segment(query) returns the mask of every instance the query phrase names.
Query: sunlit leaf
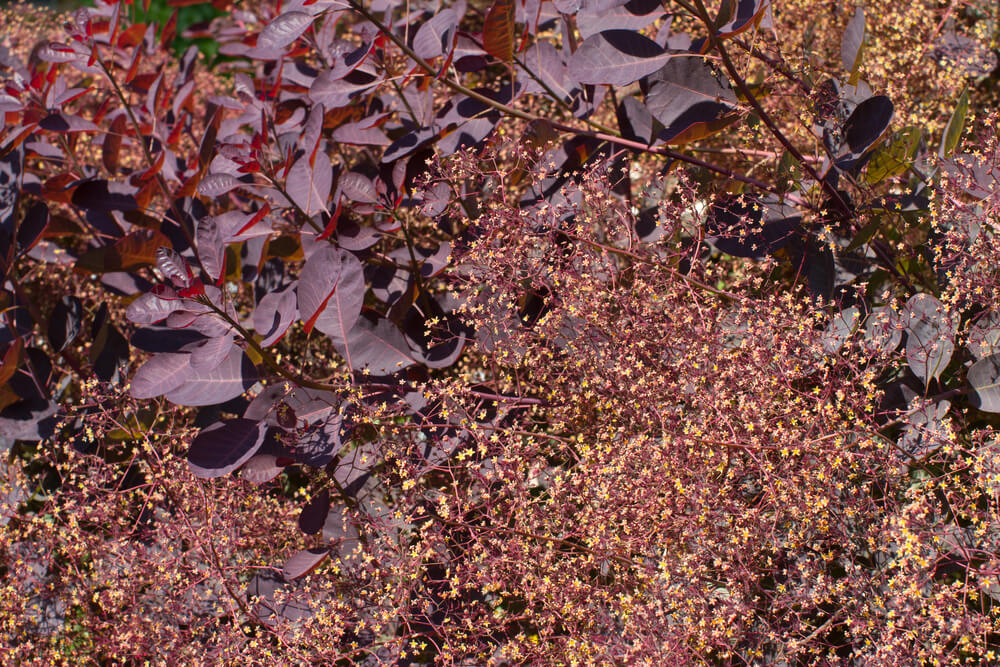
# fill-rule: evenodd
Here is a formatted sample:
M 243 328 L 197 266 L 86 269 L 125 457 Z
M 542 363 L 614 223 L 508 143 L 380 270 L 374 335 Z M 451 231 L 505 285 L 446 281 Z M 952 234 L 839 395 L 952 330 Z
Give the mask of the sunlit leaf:
M 487 53 L 500 60 L 509 61 L 513 60 L 514 46 L 515 0 L 496 0 L 487 13 L 483 28 L 483 47 Z

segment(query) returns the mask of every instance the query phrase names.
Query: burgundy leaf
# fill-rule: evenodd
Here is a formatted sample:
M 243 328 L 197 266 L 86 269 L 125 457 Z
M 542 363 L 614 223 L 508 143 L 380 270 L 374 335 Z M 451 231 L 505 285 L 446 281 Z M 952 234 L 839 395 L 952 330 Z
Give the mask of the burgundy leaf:
M 401 331 L 390 321 L 369 313 L 363 313 L 353 328 L 348 333 L 345 339 L 332 339 L 334 346 L 353 370 L 362 371 L 366 369 L 373 375 L 389 375 L 416 363 L 419 357 L 410 347 Z
M 225 421 L 203 430 L 193 439 L 187 456 L 190 469 L 195 476 L 204 479 L 216 478 L 230 473 L 252 457 L 260 447 L 266 434 L 266 429 L 259 423 L 249 419 L 238 418 Z
M 608 30 L 592 36 L 585 40 L 569 59 L 569 74 L 576 81 L 587 84 L 607 84 L 617 86 L 625 86 L 660 69 L 674 54 L 668 53 L 655 42 L 637 32 L 626 30 Z
M 280 474 L 284 467 L 277 465 L 277 457 L 265 454 L 251 457 L 241 468 L 241 476 L 248 481 L 254 484 L 260 484 L 272 480 Z
M 258 48 L 283 48 L 291 44 L 303 34 L 312 23 L 313 17 L 307 13 L 295 11 L 290 11 L 282 14 L 270 22 L 262 31 L 258 37 L 257 44 Z
M 302 532 L 308 535 L 320 533 L 324 525 L 331 506 L 330 494 L 328 489 L 324 488 L 321 492 L 311 499 L 302 509 L 298 521 L 299 527 Z
M 299 551 L 289 558 L 286 562 L 283 569 L 283 574 L 286 579 L 292 580 L 303 576 L 317 567 L 328 555 L 331 550 L 324 548 L 313 548 Z
M 639 31 L 647 27 L 665 14 L 662 3 L 657 0 L 634 0 L 609 8 L 602 7 L 601 3 L 590 3 L 576 14 L 576 23 L 581 36 L 585 39 L 605 30 L 618 29 Z
M 305 321 L 307 332 L 311 330 L 319 316 L 333 294 L 341 275 L 343 256 L 342 252 L 330 246 L 320 248 L 310 256 L 302 270 L 297 288 L 297 300 L 300 317 Z
M 262 297 L 253 313 L 252 322 L 254 330 L 263 337 L 261 346 L 268 347 L 278 342 L 298 316 L 298 312 L 296 304 L 296 290 L 290 287 L 278 292 L 271 292 Z
M 234 347 L 229 354 L 217 368 L 207 373 L 196 372 L 192 369 L 190 377 L 181 385 L 165 394 L 166 399 L 178 405 L 195 406 L 214 405 L 225 402 L 242 394 L 253 385 L 257 378 L 256 368 L 247 356 L 238 348 Z
M 286 190 L 294 203 L 308 216 L 321 212 L 328 212 L 327 203 L 331 190 L 333 178 L 333 168 L 329 157 L 325 153 L 319 152 L 315 156 L 314 164 L 310 165 L 309 156 L 304 156 L 295 163 L 289 171 L 286 183 Z
M 162 353 L 153 356 L 140 367 L 134 376 L 131 383 L 131 395 L 137 399 L 148 399 L 162 395 L 175 389 L 191 378 L 192 374 L 189 361 L 189 355 L 185 353 Z
M 428 60 L 438 57 L 449 51 L 458 25 L 458 16 L 454 9 L 449 8 L 443 10 L 421 25 L 413 39 L 412 48 L 421 58 Z
M 223 173 L 214 173 L 206 175 L 199 183 L 197 189 L 199 194 L 210 197 L 217 197 L 239 187 L 244 184 L 237 178 L 231 174 Z
M 190 286 L 191 282 L 191 275 L 190 270 L 185 260 L 176 251 L 171 248 L 162 246 L 156 250 L 156 259 L 157 267 L 161 274 L 172 283 L 177 288 L 186 288 Z
M 85 182 L 77 186 L 73 192 L 71 200 L 74 205 L 87 210 L 110 211 L 116 210 L 121 211 L 132 211 L 138 209 L 138 204 L 129 187 L 123 184 L 110 183 L 106 180 L 100 179 Z
M 513 60 L 514 46 L 515 18 L 516 9 L 514 0 L 495 0 L 484 20 L 482 40 L 485 51 L 496 58 L 505 61 Z

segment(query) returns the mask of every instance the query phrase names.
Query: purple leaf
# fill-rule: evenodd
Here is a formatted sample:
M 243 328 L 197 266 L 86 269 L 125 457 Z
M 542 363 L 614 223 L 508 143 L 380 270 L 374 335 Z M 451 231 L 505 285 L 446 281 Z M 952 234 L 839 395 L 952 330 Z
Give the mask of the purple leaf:
M 844 170 L 850 169 L 883 135 L 890 126 L 894 113 L 894 105 L 887 96 L 873 96 L 859 103 L 845 122 L 843 129 L 843 140 L 836 162 L 838 168 Z
M 254 330 L 263 337 L 261 346 L 268 347 L 278 342 L 298 316 L 298 312 L 296 304 L 296 290 L 290 287 L 278 292 L 271 292 L 262 297 L 253 314 L 252 323 Z
M 698 124 L 707 125 L 732 112 L 736 104 L 736 97 L 727 81 L 720 78 L 702 56 L 672 58 L 650 79 L 651 87 L 647 99 L 648 110 L 666 129 L 658 136 L 667 143 L 679 138 L 683 133 Z
M 162 353 L 154 356 L 145 362 L 137 371 L 131 382 L 131 395 L 137 399 L 147 399 L 156 397 L 171 391 L 185 383 L 192 375 L 189 360 L 189 355 L 185 353 Z
M 199 260 L 204 270 L 213 281 L 217 280 L 222 272 L 225 249 L 223 245 L 222 238 L 217 222 L 211 217 L 205 217 L 198 221 L 195 239 Z
M 17 245 L 20 250 L 30 250 L 36 244 L 47 227 L 50 219 L 48 206 L 43 202 L 35 202 L 25 213 L 20 226 L 17 232 Z
M 322 529 L 324 525 L 331 506 L 329 489 L 324 488 L 319 494 L 311 499 L 302 509 L 298 521 L 299 528 L 305 534 L 310 535 L 319 533 Z
M 69 134 L 81 132 L 97 132 L 100 128 L 93 123 L 77 116 L 60 112 L 51 114 L 40 121 L 39 125 L 42 129 L 63 134 Z
M 300 316 L 305 321 L 307 331 L 311 331 L 318 317 L 333 294 L 341 275 L 343 256 L 339 250 L 326 245 L 317 250 L 310 256 L 302 270 L 296 291 Z
M 190 353 L 190 366 L 196 373 L 208 373 L 217 368 L 220 363 L 227 358 L 232 350 L 234 343 L 233 334 L 211 337 L 203 341 L 198 342 L 185 348 L 185 351 Z
M 376 443 L 365 443 L 352 450 L 339 459 L 333 474 L 334 478 L 347 495 L 356 495 L 359 488 L 370 476 L 371 472 L 380 461 L 378 446 Z
M 161 274 L 173 284 L 177 288 L 186 288 L 190 286 L 191 282 L 190 270 L 185 260 L 174 249 L 162 246 L 156 250 L 156 259 L 157 267 Z
M 371 179 L 359 172 L 351 171 L 342 175 L 338 184 L 343 195 L 355 202 L 372 204 L 377 203 L 377 190 Z
M 38 49 L 37 55 L 40 60 L 51 63 L 66 63 L 76 61 L 86 57 L 86 54 L 77 52 L 72 46 L 56 42 L 51 42 Z
M 929 385 L 931 380 L 940 376 L 949 362 L 955 349 L 955 337 L 958 327 L 958 318 L 940 301 L 930 294 L 917 293 L 908 300 L 901 314 L 901 319 L 906 328 L 907 338 L 905 353 L 908 365 L 915 375 L 923 380 L 925 385 Z
M 213 197 L 217 197 L 239 187 L 244 184 L 240 180 L 231 174 L 223 173 L 212 173 L 204 177 L 199 183 L 197 189 L 198 193 L 204 196 Z
M 325 153 L 317 152 L 315 156 L 314 165 L 310 165 L 308 156 L 303 156 L 290 168 L 286 181 L 286 190 L 294 203 L 308 216 L 321 212 L 329 212 L 326 205 L 330 194 L 333 178 L 333 169 L 330 159 Z
M 633 0 L 625 4 L 619 5 L 609 8 L 602 7 L 596 3 L 590 3 L 576 15 L 577 27 L 582 37 L 586 39 L 600 32 L 613 29 L 636 30 L 642 30 L 664 15 L 663 6 L 658 0 Z
M 380 128 L 371 126 L 365 121 L 343 124 L 335 129 L 332 134 L 332 138 L 339 143 L 362 145 L 389 146 L 391 142 Z
M 542 40 L 531 47 L 524 53 L 523 60 L 526 67 L 530 70 L 553 92 L 565 101 L 573 98 L 575 90 L 580 89 L 569 78 L 567 67 L 560 54 L 550 42 Z M 520 78 L 525 84 L 525 93 L 547 94 L 543 87 L 526 72 L 519 67 L 521 73 Z
M 258 422 L 241 418 L 236 418 L 212 426 L 201 431 L 192 441 L 187 457 L 190 469 L 196 477 L 207 479 L 221 477 L 236 469 L 254 455 L 260 447 L 266 434 L 266 429 Z
M 165 296 L 172 294 L 172 299 L 151 292 L 142 295 L 130 304 L 126 311 L 126 316 L 131 322 L 143 325 L 156 323 L 165 319 L 172 313 L 181 308 L 181 300 L 170 290 Z
M 335 338 L 344 339 L 357 320 L 363 307 L 366 289 L 363 266 L 356 256 L 344 250 L 339 250 L 340 258 L 340 276 L 332 295 L 328 299 L 315 320 L 315 328 Z
M 355 325 L 344 340 L 332 339 L 334 346 L 354 371 L 366 371 L 374 375 L 389 375 L 416 363 L 419 358 L 410 347 L 401 331 L 390 321 L 370 313 L 363 313 Z
M 54 308 L 49 320 L 47 334 L 53 349 L 57 352 L 62 350 L 75 339 L 80 332 L 83 308 L 82 303 L 76 296 L 66 295 L 61 298 Z
M 629 30 L 606 30 L 585 40 L 571 57 L 569 63 L 569 73 L 572 78 L 581 83 L 590 84 L 605 84 L 617 86 L 625 86 L 660 69 L 674 54 L 668 53 L 655 42 L 640 34 Z
M 300 144 L 302 149 L 310 156 L 317 148 L 322 137 L 323 123 L 325 114 L 325 110 L 323 104 L 316 104 L 310 111 L 303 127 L 302 136 Z
M 257 455 L 252 457 L 245 463 L 241 469 L 241 477 L 254 484 L 260 484 L 272 480 L 280 474 L 284 467 L 277 465 L 277 457 L 270 455 Z
M 240 395 L 250 387 L 257 379 L 256 369 L 248 357 L 238 348 L 234 347 L 229 354 L 217 368 L 208 373 L 191 372 L 191 376 L 180 386 L 165 394 L 166 399 L 178 405 L 195 406 L 214 405 L 225 402 Z
M 349 104 L 353 96 L 369 90 L 379 83 L 381 79 L 360 71 L 350 72 L 345 78 L 339 78 L 333 70 L 323 70 L 311 86 L 309 95 L 314 103 L 320 103 L 329 109 L 342 107 Z
M 738 34 L 750 28 L 754 23 L 763 13 L 770 3 L 770 0 L 735 0 L 736 4 L 735 11 L 732 19 L 717 29 L 717 35 L 724 37 Z
M 291 44 L 303 34 L 312 23 L 314 17 L 303 12 L 290 11 L 280 15 L 269 23 L 262 31 L 258 37 L 257 48 L 270 49 L 274 48 L 281 49 Z
M 449 8 L 443 10 L 432 18 L 421 25 L 413 39 L 412 48 L 421 58 L 428 60 L 435 58 L 450 50 L 452 41 L 458 24 L 458 17 L 454 9 Z
M 862 55 L 862 49 L 865 37 L 865 16 L 862 7 L 857 7 L 853 16 L 846 27 L 841 44 L 841 54 L 842 64 L 845 70 L 853 75 L 856 67 L 859 63 L 859 59 Z
M 87 210 L 110 211 L 116 210 L 121 211 L 132 211 L 138 209 L 138 204 L 128 187 L 123 184 L 111 183 L 102 179 L 84 182 L 74 189 L 71 199 L 74 205 Z
M 283 569 L 283 574 L 285 578 L 291 580 L 303 576 L 317 567 L 329 554 L 329 549 L 323 548 L 313 548 L 299 551 L 289 558 L 286 562 Z

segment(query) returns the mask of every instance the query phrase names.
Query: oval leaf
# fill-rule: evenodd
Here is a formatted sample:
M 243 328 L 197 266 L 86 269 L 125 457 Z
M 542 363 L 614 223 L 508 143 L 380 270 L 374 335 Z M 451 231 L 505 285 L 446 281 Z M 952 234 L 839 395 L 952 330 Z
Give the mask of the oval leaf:
M 488 12 L 484 22 L 483 31 L 483 48 L 489 54 L 500 60 L 509 61 L 513 60 L 514 46 L 515 9 L 514 0 L 497 0 Z
M 256 368 L 244 352 L 235 347 L 217 368 L 207 373 L 192 371 L 183 384 L 164 395 L 166 399 L 177 405 L 194 406 L 216 405 L 235 398 L 251 387 L 257 378 Z
M 585 40 L 569 60 L 569 73 L 576 81 L 586 84 L 605 84 L 617 86 L 625 86 L 660 69 L 674 55 L 667 52 L 655 42 L 637 32 L 626 30 L 607 30 Z
M 242 418 L 236 418 L 213 426 L 200 432 L 192 441 L 187 456 L 190 469 L 196 477 L 207 479 L 223 476 L 234 470 L 252 457 L 260 447 L 266 434 L 265 428 L 258 422 Z
M 286 562 L 283 569 L 283 574 L 286 579 L 292 580 L 303 576 L 317 567 L 329 554 L 329 549 L 323 548 L 313 548 L 299 551 L 289 558 Z
M 295 11 L 290 11 L 280 15 L 269 23 L 260 34 L 257 41 L 257 48 L 283 48 L 289 45 L 297 39 L 306 31 L 313 21 L 313 17 L 307 13 Z

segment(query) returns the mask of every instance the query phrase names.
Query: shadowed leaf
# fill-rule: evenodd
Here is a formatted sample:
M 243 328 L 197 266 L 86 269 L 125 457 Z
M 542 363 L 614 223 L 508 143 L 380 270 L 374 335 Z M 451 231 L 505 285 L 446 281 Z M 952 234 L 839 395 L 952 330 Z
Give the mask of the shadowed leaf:
M 262 444 L 266 431 L 260 423 L 248 419 L 236 418 L 203 430 L 193 439 L 187 456 L 190 469 L 196 477 L 207 479 L 223 476 L 236 469 L 253 456 Z
M 617 86 L 625 86 L 653 73 L 665 65 L 674 55 L 667 52 L 655 42 L 640 34 L 629 30 L 606 30 L 585 40 L 570 58 L 568 66 L 570 76 L 576 81 L 586 84 L 605 84 Z

